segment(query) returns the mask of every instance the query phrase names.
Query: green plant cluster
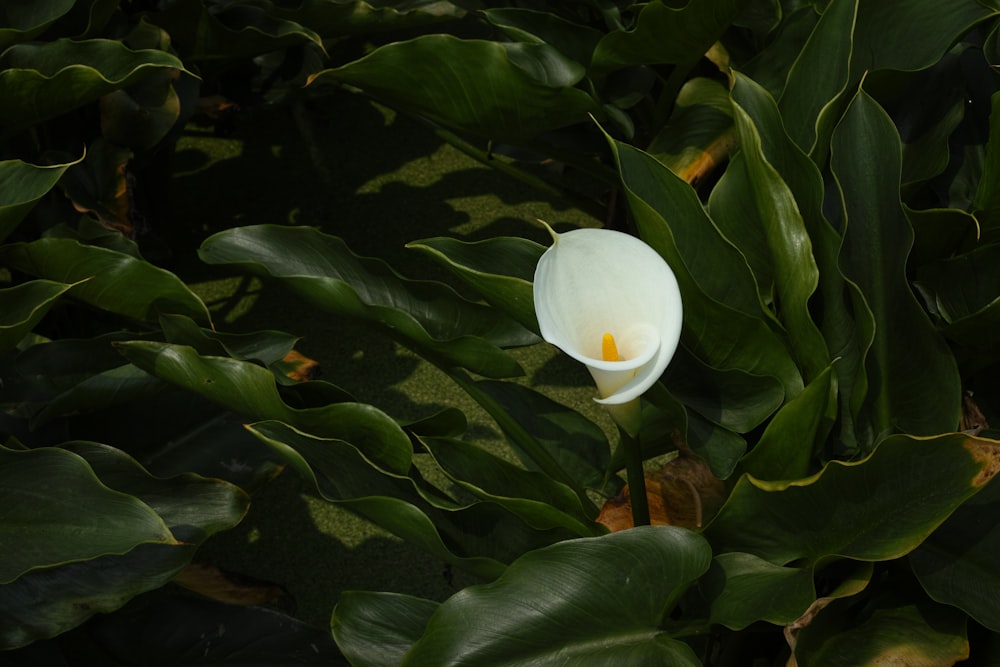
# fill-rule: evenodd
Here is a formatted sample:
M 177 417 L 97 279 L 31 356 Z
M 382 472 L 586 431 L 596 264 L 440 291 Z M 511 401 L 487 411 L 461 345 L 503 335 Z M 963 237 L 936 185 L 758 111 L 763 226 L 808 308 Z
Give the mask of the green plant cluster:
M 988 0 L 730 0 L 491 3 L 250 0 L 37 0 L 0 6 L 0 551 L 0 657 L 75 665 L 82 623 L 93 651 L 118 664 L 211 664 L 496 665 L 996 664 L 1000 659 L 1000 441 L 995 437 L 1000 359 L 1000 7 Z M 524 370 L 507 350 L 540 343 L 530 281 L 544 246 L 523 238 L 413 240 L 409 247 L 455 278 L 454 284 L 408 277 L 317 229 L 276 225 L 232 227 L 203 241 L 199 260 L 279 285 L 319 313 L 353 320 L 423 356 L 483 407 L 506 436 L 519 465 L 479 447 L 454 407 L 408 423 L 354 398 L 350 389 L 296 375 L 296 331 L 226 332 L 188 284 L 156 260 L 170 246 L 145 198 L 169 177 L 166 157 L 183 126 L 198 114 L 224 118 L 231 107 L 321 96 L 328 85 L 350 88 L 430 124 L 440 137 L 522 182 L 570 199 L 640 237 L 668 261 L 680 285 L 685 310 L 681 346 L 662 380 L 645 397 L 640 443 L 660 478 L 690 489 L 697 520 L 680 526 L 677 495 L 665 494 L 667 524 L 611 530 L 598 512 L 622 490 L 624 457 L 584 415 L 515 380 Z M 389 591 L 344 593 L 333 610 L 332 630 L 311 628 L 275 611 L 155 594 L 185 569 L 207 537 L 240 523 L 256 491 L 283 465 L 297 471 L 318 493 L 483 581 L 439 603 Z M 204 623 L 229 629 L 207 641 Z

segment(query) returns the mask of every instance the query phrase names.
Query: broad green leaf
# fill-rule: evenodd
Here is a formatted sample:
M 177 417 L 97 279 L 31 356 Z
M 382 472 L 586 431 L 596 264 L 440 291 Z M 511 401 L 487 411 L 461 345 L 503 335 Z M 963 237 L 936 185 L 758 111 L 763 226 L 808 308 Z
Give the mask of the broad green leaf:
M 802 389 L 802 379 L 784 343 L 768 324 L 761 310 L 751 274 L 741 253 L 721 235 L 706 215 L 694 191 L 654 158 L 626 144 L 612 141 L 611 145 L 616 157 L 629 205 L 643 239 L 661 254 L 673 269 L 681 290 L 685 310 L 683 342 L 693 353 L 711 366 L 720 370 L 735 369 L 758 375 L 774 377 L 781 383 L 788 397 L 796 395 Z
M 804 391 L 782 407 L 768 423 L 762 435 L 751 451 L 741 461 L 737 469 L 740 474 L 747 473 L 757 479 L 770 481 L 796 479 L 809 475 L 811 466 L 822 446 L 836 417 L 836 386 L 831 367 L 805 387 Z
M 758 130 L 753 117 L 740 105 L 738 93 L 733 99 L 733 115 L 739 132 L 742 161 L 732 163 L 744 167 L 736 174 L 745 179 L 752 195 L 751 201 L 743 201 L 744 224 L 757 223 L 760 235 L 766 240 L 768 262 L 773 266 L 775 293 L 778 305 L 778 316 L 788 333 L 789 343 L 807 380 L 811 381 L 829 365 L 830 360 L 826 345 L 810 313 L 810 300 L 818 287 L 819 271 L 813 255 L 812 242 L 793 191 L 768 159 L 761 140 L 769 135 Z M 737 77 L 733 88 L 747 82 Z
M 949 434 L 931 438 L 892 436 L 881 443 L 867 459 L 851 463 L 831 462 L 814 476 L 794 481 L 764 482 L 745 475 L 738 481 L 729 498 L 705 532 L 717 553 L 740 551 L 753 554 L 780 566 L 802 558 L 813 564 L 833 556 L 868 561 L 891 560 L 912 551 L 952 513 L 984 486 L 1000 464 L 1000 442 L 959 434 Z
M 57 116 L 76 108 L 98 100 L 101 96 L 133 84 L 151 72 L 162 68 L 184 70 L 184 64 L 174 56 L 164 51 L 149 49 L 133 51 L 120 42 L 111 40 L 91 40 L 77 41 L 62 39 L 51 42 L 13 45 L 0 55 L 0 97 L 6 101 L 0 108 L 0 123 L 8 133 Z
M 592 27 L 572 22 L 551 12 L 539 11 L 518 7 L 503 7 L 481 10 L 487 21 L 498 28 L 513 41 L 549 44 L 567 56 L 584 65 L 590 64 L 594 49 L 602 37 L 602 32 Z
M 0 355 L 14 348 L 25 335 L 29 333 L 61 296 L 73 286 L 45 280 L 36 280 L 23 283 L 10 288 L 0 289 Z
M 28 450 L 17 455 L 60 453 L 60 459 L 83 461 L 91 477 L 99 480 L 104 493 L 118 495 L 113 508 L 78 494 L 79 483 L 61 476 L 57 457 L 31 476 L 37 493 L 62 482 L 61 488 L 51 490 L 34 511 L 35 517 L 18 517 L 38 529 L 58 519 L 59 513 L 46 512 L 47 498 L 64 497 L 64 502 L 73 502 L 71 523 L 62 530 L 60 549 L 80 545 L 87 526 L 97 522 L 97 535 L 109 544 L 128 529 L 137 530 L 141 525 L 128 515 L 126 501 L 142 506 L 159 518 L 170 540 L 142 542 L 121 555 L 109 550 L 90 558 L 30 571 L 13 582 L 0 587 L 0 647 L 11 648 L 66 631 L 96 614 L 111 612 L 135 596 L 167 583 L 192 557 L 198 544 L 211 534 L 232 527 L 244 516 L 250 499 L 236 487 L 224 482 L 187 473 L 166 480 L 152 476 L 130 457 L 113 448 L 95 443 L 67 443 L 64 448 Z
M 206 263 L 232 265 L 276 279 L 315 307 L 379 327 L 383 332 L 438 364 L 446 366 L 459 365 L 486 376 L 505 377 L 523 374 L 520 365 L 498 347 L 528 344 L 537 340 L 536 336 L 491 308 L 465 300 L 443 283 L 405 280 L 382 261 L 360 257 L 352 253 L 342 240 L 310 228 L 255 226 L 230 229 L 212 236 L 203 243 L 199 253 Z
M 945 208 L 915 210 L 905 206 L 905 213 L 914 232 L 914 244 L 909 259 L 909 265 L 918 269 L 930 261 L 944 259 L 972 250 L 980 240 L 980 221 L 971 213 L 959 209 Z
M 867 377 L 864 366 L 864 357 L 874 334 L 874 323 L 869 309 L 856 285 L 844 278 L 839 263 L 842 238 L 825 217 L 824 179 L 817 166 L 788 136 L 774 99 L 769 93 L 739 72 L 734 72 L 733 100 L 752 120 L 759 135 L 764 156 L 780 175 L 792 193 L 811 241 L 819 278 L 820 308 L 815 309 L 817 322 L 826 341 L 830 357 L 837 359 L 834 369 L 840 404 L 839 441 L 848 455 L 859 449 L 867 451 L 872 444 L 872 437 L 864 427 L 854 422 L 868 391 Z
M 447 35 L 425 35 L 412 40 L 384 45 L 361 59 L 336 68 L 321 71 L 311 79 L 311 83 L 332 81 L 354 86 L 389 106 L 424 117 L 436 123 L 498 141 L 524 143 L 545 132 L 585 121 L 588 113 L 600 114 L 599 105 L 589 94 L 573 86 L 583 77 L 583 67 L 544 44 L 502 43 L 477 40 L 463 40 Z
M 910 667 L 947 667 L 968 659 L 970 647 L 966 636 L 965 617 L 957 611 L 922 600 L 920 603 L 878 607 L 862 622 L 845 626 L 826 627 L 818 623 L 803 630 L 794 656 L 802 667 L 821 665 L 835 667 L 875 667 L 888 664 L 906 665 Z M 820 613 L 820 619 L 829 611 Z
M 213 12 L 205 3 L 177 1 L 166 4 L 165 8 L 147 14 L 146 19 L 170 33 L 172 46 L 188 61 L 209 61 L 246 59 L 309 42 L 322 46 L 322 38 L 313 31 L 293 21 L 280 18 L 264 2 L 262 7 L 246 3 L 227 3 L 213 7 Z
M 94 643 L 121 664 L 144 664 L 148 667 L 165 667 L 199 663 L 248 667 L 274 665 L 314 665 L 326 667 L 348 667 L 328 630 L 307 624 L 283 611 L 268 607 L 228 604 L 182 591 L 177 587 L 169 587 L 138 598 L 113 614 L 99 616 L 87 624 L 87 633 Z
M 53 188 L 68 168 L 80 161 L 49 166 L 38 166 L 19 160 L 0 160 L 0 243 L 4 240 L 47 192 Z
M 196 547 L 186 542 L 171 544 L 141 544 L 123 555 L 107 555 L 80 562 L 30 572 L 12 583 L 0 587 L 0 649 L 18 648 L 37 640 L 54 637 L 75 627 L 97 614 L 114 612 L 134 597 L 167 584 L 195 555 Z
M 977 24 L 1000 14 L 998 9 L 989 7 L 991 3 L 974 0 L 954 0 L 950 2 L 939 2 L 935 0 L 859 0 L 851 67 L 852 81 L 857 82 L 865 71 L 880 69 L 917 70 L 931 66 L 938 61 L 957 39 L 969 32 Z
M 802 615 L 815 598 L 812 569 L 784 567 L 775 565 L 750 554 L 735 552 L 721 554 L 714 559 L 712 566 L 700 582 L 703 593 L 711 603 L 709 620 L 734 630 L 740 630 L 759 620 L 778 625 L 787 625 Z
M 378 593 L 363 591 L 345 591 L 339 598 L 334 610 L 331 622 L 333 635 L 339 647 L 354 667 L 386 667 L 399 665 L 407 651 L 421 636 L 431 615 L 440 606 L 437 602 L 395 593 Z
M 723 165 L 731 152 L 737 147 L 737 138 L 728 91 L 722 83 L 711 79 L 697 77 L 686 82 L 680 91 L 669 119 L 655 136 L 646 150 L 666 166 L 682 180 L 695 186 L 711 176 L 713 170 Z
M 899 138 L 890 119 L 871 97 L 860 90 L 834 133 L 831 149 L 831 168 L 838 185 L 845 216 L 845 233 L 839 261 L 845 276 L 859 287 L 875 319 L 874 339 L 865 361 L 869 385 L 870 420 L 875 434 L 897 430 L 918 435 L 928 435 L 953 430 L 957 427 L 961 389 L 955 361 L 943 338 L 935 330 L 906 282 L 906 261 L 914 236 L 899 202 L 900 154 Z
M 410 30 L 428 27 L 434 24 L 459 19 L 466 15 L 466 10 L 450 2 L 439 0 L 419 0 L 389 4 L 356 0 L 304 0 L 289 7 L 284 3 L 257 3 L 268 8 L 269 14 L 306 26 L 326 38 L 345 36 L 349 37 L 403 30 Z
M 679 64 L 689 66 L 702 57 L 736 18 L 745 3 L 741 0 L 709 0 L 705 2 L 691 2 L 680 8 L 670 7 L 662 0 L 655 0 L 643 6 L 631 30 L 615 30 L 605 35 L 595 49 L 591 65 L 592 72 L 600 75 L 625 66 L 636 65 Z
M 465 242 L 455 239 L 438 237 L 411 242 L 407 246 L 427 253 L 478 292 L 489 303 L 514 319 L 530 331 L 537 332 L 538 326 L 533 303 L 532 283 L 535 267 L 546 247 L 527 239 L 507 237 L 498 237 L 476 242 Z
M 154 321 L 162 313 L 184 314 L 204 322 L 211 321 L 208 309 L 198 296 L 187 287 L 176 275 L 140 259 L 111 250 L 82 244 L 72 239 L 58 238 L 43 238 L 29 243 L 22 242 L 0 247 L 0 263 L 40 278 L 66 283 L 78 283 L 71 292 L 74 297 L 97 308 L 147 322 Z
M 943 333 L 963 345 L 978 347 L 986 351 L 995 350 L 1000 340 L 1000 289 L 1000 245 L 993 244 L 980 247 L 969 253 L 925 265 L 918 273 L 915 285 L 927 301 L 929 310 L 943 320 Z
M 738 369 L 719 370 L 705 364 L 681 346 L 662 379 L 672 393 L 687 407 L 711 422 L 738 433 L 747 433 L 759 426 L 781 406 L 785 398 L 785 394 L 780 383 L 774 377 L 753 375 Z
M 413 646 L 400 665 L 537 665 L 565 665 L 569 655 L 575 665 L 644 664 L 701 665 L 691 648 L 662 629 L 681 594 L 710 567 L 711 551 L 704 539 L 687 530 L 666 526 L 646 526 L 598 537 L 567 541 L 529 553 L 512 563 L 498 580 L 490 584 L 470 587 L 451 597 L 432 614 L 422 637 Z
M 36 0 L 30 3 L 20 2 L 7 2 L 0 9 L 0 52 L 15 43 L 30 41 L 42 33 L 48 27 L 71 10 L 75 0 Z
M 997 234 L 1000 229 L 1000 92 L 996 92 L 991 99 L 991 109 L 989 131 L 989 137 L 987 141 L 986 152 L 981 174 L 974 200 L 975 210 L 982 212 L 979 217 L 987 217 L 988 223 L 989 237 L 994 240 L 998 238 Z
M 324 499 L 361 514 L 387 530 L 446 562 L 487 579 L 495 578 L 504 570 L 503 560 L 511 560 L 522 552 L 569 536 L 565 531 L 533 531 L 498 506 L 487 503 L 461 505 L 417 484 L 414 480 L 375 467 L 355 448 L 343 441 L 317 438 L 295 430 L 281 422 L 261 422 L 249 426 L 250 431 L 271 447 L 301 475 L 313 485 Z M 476 555 L 486 551 L 490 555 Z
M 997 518 L 1000 507 L 1000 484 L 995 480 L 956 510 L 954 514 L 916 549 L 908 557 L 915 575 L 930 597 L 939 602 L 957 607 L 993 632 L 1000 633 L 1000 575 L 995 567 L 996 554 L 1000 552 L 1000 523 Z
M 603 491 L 609 481 L 606 474 L 610 446 L 604 433 L 598 426 L 577 412 L 529 388 L 511 382 L 477 381 L 454 375 L 456 382 L 494 418 L 527 468 L 539 470 L 575 490 L 582 499 L 587 497 L 582 489 L 587 488 Z
M 821 152 L 825 152 L 825 143 L 829 135 L 829 129 L 837 111 L 834 103 L 848 85 L 854 44 L 853 36 L 858 9 L 859 0 L 831 0 L 791 68 L 784 90 L 780 98 L 780 108 L 789 135 L 806 153 L 812 153 L 817 142 L 821 142 Z
M 255 420 L 279 420 L 316 435 L 346 440 L 363 452 L 365 456 L 394 472 L 404 474 L 411 468 L 412 448 L 409 439 L 396 422 L 373 406 L 357 403 L 339 403 L 300 409 L 292 408 L 281 399 L 272 372 L 255 364 L 225 357 L 201 356 L 191 347 L 148 341 L 119 342 L 116 347 L 135 365 L 150 374 L 177 386 L 194 392 L 219 405 Z
M 31 428 L 37 428 L 59 417 L 85 414 L 108 408 L 145 400 L 153 400 L 166 386 L 158 379 L 131 365 L 124 363 L 82 378 L 56 395 L 43 402 L 40 410 L 31 416 Z
M 474 497 L 501 505 L 536 529 L 564 528 L 584 537 L 602 533 L 599 527 L 592 522 L 579 498 L 572 490 L 541 473 L 525 470 L 498 457 L 472 443 L 449 438 L 420 438 L 421 442 L 444 472 L 454 483 L 470 492 Z
M 176 544 L 176 540 L 160 516 L 139 499 L 106 486 L 83 458 L 67 451 L 53 448 L 18 451 L 0 447 L 0 506 L 4 507 L 5 520 L 0 526 L 0 540 L 5 556 L 0 563 L 0 584 L 7 584 L 33 570 L 87 560 L 108 554 L 123 554 L 143 543 Z

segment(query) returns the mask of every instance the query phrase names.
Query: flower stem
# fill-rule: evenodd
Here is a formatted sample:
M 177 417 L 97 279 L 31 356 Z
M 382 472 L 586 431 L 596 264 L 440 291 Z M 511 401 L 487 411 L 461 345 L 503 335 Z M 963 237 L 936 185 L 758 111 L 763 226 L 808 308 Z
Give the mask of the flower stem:
M 639 439 L 639 435 L 631 436 L 625 430 L 620 428 L 620 441 L 623 448 L 626 465 L 626 472 L 628 481 L 630 501 L 634 526 L 650 525 L 650 520 L 642 457 Z

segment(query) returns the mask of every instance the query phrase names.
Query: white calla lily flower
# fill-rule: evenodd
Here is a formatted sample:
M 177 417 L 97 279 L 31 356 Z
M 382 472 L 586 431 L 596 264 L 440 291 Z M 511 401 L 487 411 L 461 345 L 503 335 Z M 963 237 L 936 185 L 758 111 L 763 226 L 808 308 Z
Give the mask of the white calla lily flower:
M 613 230 L 584 228 L 558 234 L 551 230 L 554 241 L 539 260 L 534 276 L 534 303 L 542 337 L 585 365 L 593 376 L 600 395 L 596 400 L 610 408 L 634 403 L 637 412 L 638 398 L 658 380 L 672 357 L 678 344 L 682 325 L 682 304 L 677 282 L 672 271 L 659 254 L 638 238 Z

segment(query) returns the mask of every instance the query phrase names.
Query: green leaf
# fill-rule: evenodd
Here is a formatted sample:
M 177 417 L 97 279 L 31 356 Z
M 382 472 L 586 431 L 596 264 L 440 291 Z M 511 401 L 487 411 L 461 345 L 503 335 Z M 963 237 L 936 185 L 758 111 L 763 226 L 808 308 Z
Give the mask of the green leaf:
M 299 429 L 319 436 L 340 438 L 359 448 L 366 456 L 389 470 L 403 474 L 410 469 L 412 449 L 409 439 L 396 422 L 373 406 L 357 403 L 339 403 L 300 409 L 292 408 L 282 400 L 271 371 L 255 364 L 225 357 L 201 356 L 191 347 L 148 341 L 118 342 L 117 347 L 128 360 L 143 370 L 170 383 L 198 394 L 217 404 L 255 420 L 279 420 L 293 425 Z
M 44 280 L 24 282 L 11 288 L 0 289 L 0 355 L 14 348 L 27 333 L 29 333 L 61 296 L 73 286 Z
M 993 565 L 996 555 L 1000 550 L 1000 524 L 997 520 L 997 511 L 1000 507 L 1000 483 L 994 481 L 956 510 L 954 514 L 916 549 L 908 557 L 914 573 L 929 596 L 936 601 L 959 608 L 991 631 L 1000 633 L 1000 577 Z
M 761 309 L 751 273 L 742 254 L 721 235 L 706 214 L 694 191 L 654 158 L 626 144 L 612 141 L 611 145 L 616 157 L 628 202 L 642 238 L 663 256 L 677 277 L 684 303 L 685 313 L 682 343 L 709 365 L 720 370 L 735 369 L 758 375 L 774 377 L 781 383 L 788 397 L 796 395 L 802 389 L 802 379 L 783 341 L 769 326 Z
M 3 475 L 14 472 L 13 467 L 31 460 L 35 469 L 20 468 L 20 481 L 3 482 L 4 492 L 30 484 L 30 495 L 3 501 L 13 519 L 6 524 L 21 533 L 16 550 L 5 549 L 5 554 L 18 553 L 2 561 L 5 568 L 18 558 L 33 557 L 35 568 L 0 588 L 0 647 L 11 648 L 64 632 L 96 614 L 113 611 L 135 596 L 167 583 L 193 556 L 198 544 L 211 534 L 233 526 L 244 516 L 250 499 L 236 487 L 216 479 L 209 479 L 188 473 L 165 480 L 151 476 L 135 460 L 116 449 L 95 443 L 75 442 L 58 449 L 47 448 L 17 452 L 0 448 L 1 457 L 14 463 L 2 463 Z M 130 547 L 127 532 L 142 533 L 146 524 L 163 532 L 162 539 L 138 539 Z M 89 543 L 93 553 L 84 557 L 66 558 L 69 549 L 83 550 Z M 58 539 L 47 547 L 39 538 L 49 533 Z M 18 510 L 18 502 L 30 502 L 30 507 Z M 128 550 L 114 548 L 118 542 Z M 132 508 L 144 510 L 137 516 Z
M 662 629 L 681 594 L 708 569 L 712 558 L 707 542 L 691 531 L 667 526 L 646 526 L 598 537 L 571 540 L 529 553 L 512 563 L 501 577 L 491 584 L 469 587 L 443 603 L 431 616 L 425 632 L 405 657 L 401 665 L 564 665 L 570 655 L 576 665 L 640 664 L 701 665 L 691 648 Z
M 291 20 L 279 18 L 270 3 L 263 3 L 259 6 L 247 3 L 228 3 L 212 6 L 213 12 L 205 3 L 176 1 L 168 3 L 164 9 L 146 14 L 146 19 L 170 33 L 172 46 L 188 61 L 241 60 L 310 42 L 322 47 L 322 38 L 313 31 Z
M 736 18 L 743 4 L 742 0 L 710 0 L 706 2 L 689 3 L 680 8 L 668 7 L 665 2 L 655 0 L 643 6 L 631 30 L 615 30 L 605 35 L 595 49 L 591 66 L 592 71 L 599 75 L 625 66 L 638 65 L 693 63 L 702 57 Z
M 311 228 L 252 226 L 231 229 L 214 235 L 204 242 L 199 254 L 206 263 L 235 265 L 258 274 L 275 278 L 317 308 L 379 327 L 383 332 L 438 364 L 446 366 L 459 365 L 486 376 L 506 377 L 524 374 L 521 366 L 498 347 L 528 344 L 537 340 L 536 336 L 491 308 L 465 300 L 445 284 L 428 281 L 412 281 L 402 278 L 382 261 L 359 257 L 351 252 L 342 240 Z
M 13 45 L 0 55 L 0 97 L 6 101 L 0 108 L 0 125 L 10 132 L 47 120 L 94 101 L 111 92 L 129 86 L 152 72 L 163 68 L 185 70 L 183 63 L 174 56 L 163 51 L 148 49 L 133 51 L 120 42 L 109 40 L 91 40 L 77 41 L 62 39 L 51 42 Z
M 439 0 L 412 0 L 402 3 L 384 4 L 377 2 L 364 2 L 359 0 L 331 2 L 327 0 L 304 0 L 287 9 L 282 2 L 276 6 L 269 2 L 265 5 L 272 15 L 299 23 L 310 28 L 327 39 L 342 36 L 348 37 L 427 27 L 437 23 L 459 19 L 466 15 L 466 11 L 450 2 Z
M 447 35 L 425 35 L 412 40 L 384 45 L 363 58 L 339 67 L 321 71 L 312 77 L 311 83 L 332 81 L 354 86 L 389 106 L 424 117 L 435 123 L 494 140 L 517 144 L 528 142 L 539 134 L 587 120 L 587 113 L 600 114 L 599 104 L 584 91 L 573 87 L 583 76 L 583 67 L 545 44 L 503 43 L 460 39 Z
M 595 47 L 602 37 L 601 31 L 589 26 L 578 24 L 561 17 L 554 13 L 516 7 L 503 7 L 481 10 L 487 21 L 498 28 L 513 41 L 548 44 L 554 47 L 564 54 L 583 65 L 589 65 Z
M 486 546 L 502 559 L 523 546 L 522 539 L 544 539 L 544 533 L 529 536 L 512 523 L 489 511 L 484 503 L 462 506 L 415 484 L 413 480 L 373 466 L 356 448 L 343 441 L 317 438 L 295 430 L 281 422 L 260 422 L 247 427 L 251 432 L 276 451 L 301 475 L 312 484 L 325 500 L 342 505 L 360 514 L 396 535 L 446 562 L 487 579 L 496 578 L 505 567 L 499 558 L 473 555 L 476 547 Z M 537 543 L 526 548 L 538 547 Z
M 45 31 L 48 27 L 70 11 L 74 4 L 74 0 L 37 0 L 30 3 L 13 2 L 4 4 L 0 9 L 0 45 L 0 52 L 13 44 L 30 41 Z
M 471 443 L 449 438 L 420 438 L 421 442 L 444 472 L 452 481 L 478 498 L 501 505 L 536 529 L 544 530 L 561 526 L 579 536 L 592 536 L 603 532 L 592 520 L 578 497 L 572 490 L 541 473 L 525 470 L 506 461 Z
M 334 610 L 331 622 L 333 635 L 339 647 L 354 667 L 386 667 L 399 665 L 407 651 L 420 638 L 430 617 L 439 606 L 437 602 L 395 593 L 379 593 L 363 591 L 345 591 L 340 596 Z
M 780 566 L 801 558 L 813 564 L 832 556 L 874 561 L 895 559 L 913 550 L 954 511 L 983 487 L 1000 463 L 1000 442 L 958 434 L 950 434 L 931 438 L 892 436 L 881 443 L 867 459 L 852 463 L 830 462 L 817 475 L 794 481 L 764 482 L 745 475 L 738 481 L 729 498 L 705 532 L 717 553 L 740 551 L 753 554 Z M 859 511 L 851 500 L 864 503 L 864 512 Z
M 831 150 L 831 168 L 838 185 L 845 218 L 845 233 L 839 261 L 845 276 L 859 287 L 875 319 L 874 341 L 865 361 L 869 385 L 870 422 L 876 435 L 898 430 L 922 436 L 954 430 L 958 422 L 961 385 L 954 359 L 943 338 L 936 332 L 906 282 L 906 261 L 914 236 L 899 201 L 900 141 L 891 120 L 872 98 L 860 90 L 834 133 Z
M 72 296 L 100 309 L 147 322 L 155 321 L 161 312 L 183 314 L 205 322 L 211 321 L 208 309 L 198 296 L 175 275 L 140 259 L 115 251 L 83 244 L 72 239 L 60 238 L 44 238 L 28 243 L 18 243 L 0 247 L 0 262 L 24 272 L 44 279 L 67 283 L 82 283 L 73 287 Z
M 836 416 L 836 388 L 831 367 L 829 368 L 806 386 L 802 393 L 783 406 L 768 424 L 754 448 L 741 461 L 737 469 L 739 474 L 746 473 L 757 479 L 770 481 L 796 479 L 807 475 L 830 430 Z
M 176 540 L 162 520 L 150 507 L 137 498 L 109 488 L 101 481 L 83 458 L 64 450 L 51 448 L 16 451 L 0 447 L 0 491 L 6 519 L 0 526 L 0 544 L 6 545 L 0 565 L 0 584 L 8 584 L 31 570 L 87 560 L 106 554 L 123 554 L 143 543 L 175 544 Z
M 48 166 L 38 166 L 19 160 L 0 160 L 0 243 L 8 236 L 46 193 L 53 188 L 68 168 L 79 161 Z
M 532 285 L 535 267 L 546 247 L 527 239 L 508 237 L 498 237 L 476 242 L 467 242 L 445 237 L 438 237 L 411 242 L 406 247 L 424 251 L 478 292 L 488 303 L 505 313 L 530 331 L 538 332 L 538 325 L 534 308 Z
M 980 247 L 966 254 L 928 264 L 922 267 L 918 273 L 915 285 L 924 296 L 930 310 L 944 321 L 943 332 L 950 338 L 964 345 L 974 346 L 987 351 L 993 350 L 1000 340 L 997 327 L 1000 322 L 1000 295 L 997 288 L 1000 283 L 1000 245 L 993 244 Z
M 854 42 L 854 32 L 859 0 L 834 0 L 829 3 L 792 66 L 783 92 L 780 98 L 780 108 L 789 135 L 804 152 L 811 153 L 817 145 L 825 147 L 832 121 L 836 118 L 836 100 L 848 86 Z
M 712 567 L 698 584 L 711 603 L 709 621 L 736 630 L 740 630 L 759 620 L 778 625 L 786 625 L 799 618 L 815 599 L 812 568 L 792 568 L 775 565 L 750 554 L 734 552 L 719 555 L 713 561 Z

